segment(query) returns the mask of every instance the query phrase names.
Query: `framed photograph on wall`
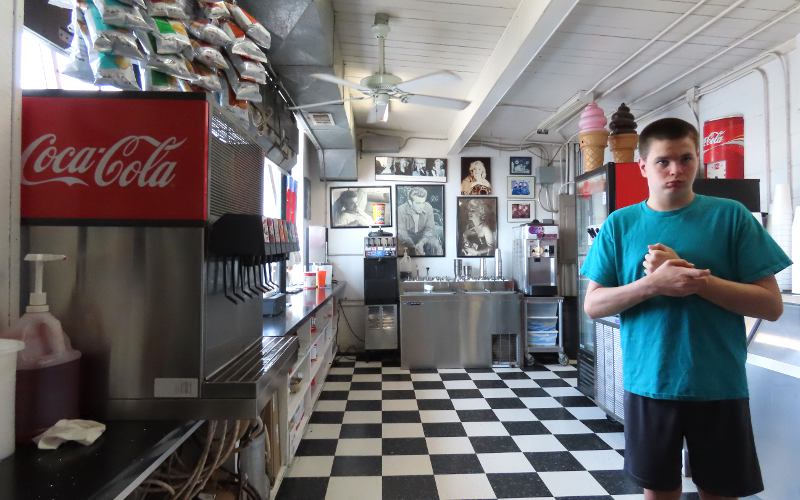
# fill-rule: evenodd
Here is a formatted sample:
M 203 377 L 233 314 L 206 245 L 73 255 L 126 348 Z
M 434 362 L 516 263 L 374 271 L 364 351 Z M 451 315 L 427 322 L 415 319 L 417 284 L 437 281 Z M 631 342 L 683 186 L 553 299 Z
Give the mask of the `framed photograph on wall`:
M 494 255 L 494 251 L 497 247 L 497 238 L 498 234 L 497 227 L 497 197 L 489 197 L 478 196 L 474 197 L 457 197 L 457 257 L 490 257 Z
M 510 199 L 528 199 L 535 198 L 535 177 L 531 176 L 509 176 L 507 179 L 507 197 Z
M 446 175 L 447 167 L 447 158 L 386 157 L 375 156 L 375 180 L 380 181 L 433 182 L 445 183 L 447 179 Z
M 462 195 L 492 195 L 491 174 L 491 158 L 487 157 L 461 157 L 461 189 L 460 191 Z
M 532 157 L 515 157 L 511 156 L 509 160 L 510 169 L 509 171 L 509 175 L 533 175 L 532 166 Z
M 345 187 L 330 187 L 331 219 L 331 228 L 344 228 L 380 226 L 392 226 L 392 201 L 391 186 L 349 186 Z
M 534 219 L 535 200 L 508 200 L 508 205 L 507 218 L 508 222 L 530 222 Z
M 397 213 L 398 256 L 402 258 L 405 250 L 410 257 L 445 257 L 445 224 L 444 185 L 396 185 Z

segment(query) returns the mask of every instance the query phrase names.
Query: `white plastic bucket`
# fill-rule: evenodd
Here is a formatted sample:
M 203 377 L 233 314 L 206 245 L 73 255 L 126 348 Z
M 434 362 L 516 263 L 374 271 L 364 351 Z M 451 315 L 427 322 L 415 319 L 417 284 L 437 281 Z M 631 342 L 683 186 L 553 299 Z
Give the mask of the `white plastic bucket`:
M 15 392 L 17 352 L 24 348 L 24 343 L 18 340 L 0 339 L 0 460 L 4 459 L 14 453 L 15 437 L 15 424 L 14 420 L 15 412 Z

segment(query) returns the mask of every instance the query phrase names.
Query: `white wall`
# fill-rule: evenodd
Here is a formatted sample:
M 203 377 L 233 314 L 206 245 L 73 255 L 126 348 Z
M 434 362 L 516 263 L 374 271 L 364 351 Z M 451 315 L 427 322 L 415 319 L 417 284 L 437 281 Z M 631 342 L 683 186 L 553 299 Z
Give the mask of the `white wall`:
M 795 49 L 786 54 L 790 71 L 790 110 L 786 105 L 783 68 L 780 61 L 773 59 L 760 67 L 767 76 L 769 104 L 769 141 L 767 141 L 764 107 L 764 85 L 762 77 L 758 72 L 754 72 L 715 91 L 703 95 L 698 102 L 700 126 L 706 121 L 729 116 L 740 115 L 744 117 L 745 178 L 761 178 L 761 210 L 767 213 L 769 206 L 767 180 L 767 148 L 769 148 L 770 186 L 774 194 L 774 185 L 788 182 L 788 170 L 786 122 L 786 112 L 790 113 L 792 177 L 794 205 L 800 205 L 800 114 L 797 109 L 800 104 L 800 91 L 797 84 L 800 80 L 800 50 Z M 687 104 L 681 103 L 663 113 L 639 122 L 639 130 L 656 119 L 672 116 L 694 122 L 694 117 Z
M 520 224 L 507 222 L 507 183 L 510 156 L 532 156 L 534 169 L 543 163 L 536 156 L 528 152 L 501 152 L 485 147 L 466 147 L 460 156 L 448 156 L 448 180 L 445 186 L 445 257 L 434 258 L 430 257 L 412 258 L 414 264 L 419 267 L 422 277 L 426 272 L 426 267 L 430 267 L 430 276 L 453 276 L 453 261 L 456 257 L 457 199 L 460 195 L 461 169 L 461 156 L 491 157 L 491 180 L 494 193 L 498 200 L 498 241 L 503 260 L 504 274 L 510 275 L 511 262 L 512 228 Z M 343 304 L 348 318 L 357 335 L 363 336 L 363 243 L 369 229 L 328 229 L 330 261 L 333 265 L 335 279 L 347 281 Z M 415 182 L 374 181 L 374 155 L 362 155 L 358 162 L 358 182 L 320 182 L 318 173 L 312 173 L 311 224 L 330 226 L 330 187 L 360 185 L 391 185 Z M 388 156 L 443 157 L 446 153 L 446 141 L 412 139 L 401 152 Z M 339 345 L 341 349 L 360 344 L 348 332 L 347 326 L 342 319 L 340 327 Z M 386 230 L 396 235 L 396 193 L 393 187 L 393 226 Z M 546 212 L 537 204 L 537 214 L 540 219 L 550 218 L 557 220 L 557 215 Z M 476 273 L 479 266 L 478 258 L 465 259 L 471 263 Z M 550 190 L 555 195 L 554 205 L 558 206 L 557 192 L 560 182 Z M 494 268 L 494 259 L 487 259 L 487 268 L 492 272 Z M 556 159 L 555 164 L 560 173 L 560 163 Z
M 23 21 L 23 0 L 13 0 L 0 3 L 0 68 L 4 68 L 0 73 L 0 330 L 6 329 L 18 314 L 19 280 L 19 202 L 20 110 L 20 54 L 21 32 Z

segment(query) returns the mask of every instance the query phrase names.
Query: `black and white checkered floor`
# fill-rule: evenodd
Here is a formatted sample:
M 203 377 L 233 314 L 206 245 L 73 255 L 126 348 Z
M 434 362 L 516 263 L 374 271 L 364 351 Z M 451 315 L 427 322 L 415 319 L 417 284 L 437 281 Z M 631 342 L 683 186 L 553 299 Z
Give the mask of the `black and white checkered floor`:
M 332 367 L 306 433 L 278 493 L 278 500 L 351 499 L 488 499 L 502 498 L 643 499 L 642 490 L 628 479 L 623 472 L 624 435 L 622 426 L 606 418 L 605 413 L 575 389 L 577 373 L 573 366 L 541 365 L 527 368 L 406 370 L 377 362 L 357 361 L 341 356 Z M 697 492 L 690 479 L 684 479 L 684 492 Z M 698 498 L 696 493 L 685 493 L 683 498 Z

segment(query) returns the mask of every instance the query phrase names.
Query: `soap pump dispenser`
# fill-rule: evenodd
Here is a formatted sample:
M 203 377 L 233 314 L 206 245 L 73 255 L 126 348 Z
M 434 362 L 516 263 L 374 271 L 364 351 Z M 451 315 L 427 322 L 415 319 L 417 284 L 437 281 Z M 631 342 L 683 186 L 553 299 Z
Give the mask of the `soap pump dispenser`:
M 48 254 L 27 254 L 23 260 L 34 263 L 34 291 L 29 294 L 29 302 L 25 313 L 11 329 L 0 336 L 22 341 L 26 346 L 18 353 L 16 379 L 15 424 L 16 438 L 18 442 L 30 439 L 48 428 L 61 419 L 79 417 L 79 378 L 81 353 L 72 348 L 69 338 L 63 331 L 60 321 L 50 313 L 46 294 L 43 289 L 44 263 L 65 260 L 67 256 Z

